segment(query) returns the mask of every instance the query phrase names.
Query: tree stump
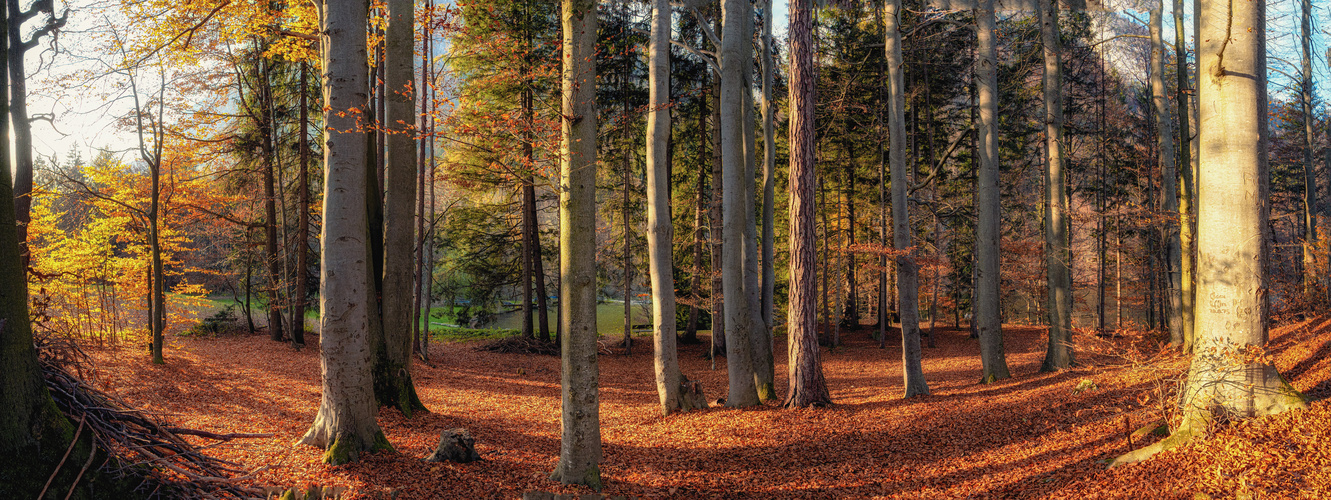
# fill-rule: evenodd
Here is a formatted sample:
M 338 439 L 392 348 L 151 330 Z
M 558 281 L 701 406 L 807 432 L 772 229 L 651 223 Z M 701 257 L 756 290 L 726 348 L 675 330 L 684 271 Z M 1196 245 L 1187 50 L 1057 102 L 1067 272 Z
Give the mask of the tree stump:
M 435 462 L 451 461 L 459 463 L 467 463 L 481 459 L 474 448 L 474 439 L 466 428 L 454 428 L 442 431 L 440 440 L 435 451 L 429 456 L 425 458 L 426 461 Z
M 681 407 L 682 411 L 689 411 L 695 409 L 704 409 L 709 407 L 708 402 L 704 395 L 701 382 L 697 380 L 690 380 L 682 374 L 680 376 L 680 388 L 679 388 Z

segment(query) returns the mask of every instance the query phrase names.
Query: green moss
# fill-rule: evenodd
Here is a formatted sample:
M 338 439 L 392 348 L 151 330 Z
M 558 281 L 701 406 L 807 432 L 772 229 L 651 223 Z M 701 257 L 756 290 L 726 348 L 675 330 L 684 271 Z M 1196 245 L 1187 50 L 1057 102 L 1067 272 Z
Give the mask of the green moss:
M 328 464 L 333 465 L 340 465 L 348 463 L 356 459 L 358 455 L 359 450 L 355 450 L 356 446 L 351 443 L 355 440 L 339 435 L 334 438 L 332 442 L 328 445 L 323 456 L 323 461 Z
M 759 400 L 764 402 L 776 400 L 776 392 L 772 383 L 761 383 L 757 385 L 757 389 Z
M 377 452 L 394 452 L 395 450 L 382 431 L 377 431 L 374 439 L 375 441 L 372 451 Z
M 587 485 L 597 492 L 601 491 L 603 486 L 601 480 L 598 464 L 593 463 L 590 467 L 587 468 L 585 475 L 583 479 L 583 484 Z

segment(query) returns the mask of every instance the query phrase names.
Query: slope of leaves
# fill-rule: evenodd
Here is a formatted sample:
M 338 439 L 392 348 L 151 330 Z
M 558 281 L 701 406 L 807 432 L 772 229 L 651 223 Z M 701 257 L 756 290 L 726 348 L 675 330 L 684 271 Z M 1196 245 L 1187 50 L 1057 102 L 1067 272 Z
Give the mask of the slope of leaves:
M 665 418 L 657 415 L 650 354 L 600 356 L 604 492 L 651 498 L 1190 498 L 1199 493 L 1220 497 L 1250 493 L 1265 497 L 1331 496 L 1331 448 L 1318 444 L 1331 428 L 1331 406 L 1316 401 L 1310 410 L 1220 426 L 1211 438 L 1132 466 L 1106 471 L 1106 462 L 1144 441 L 1125 432 L 1167 416 L 1175 378 L 1188 363 L 1139 333 L 1106 340 L 1078 334 L 1080 367 L 1058 373 L 1037 373 L 1044 346 L 1043 329 L 1010 326 L 1004 333 L 1014 379 L 980 386 L 978 348 L 963 330 L 941 330 L 937 349 L 926 349 L 924 368 L 934 395 L 901 401 L 900 347 L 880 350 L 865 332 L 850 332 L 846 346 L 824 351 L 823 361 L 835 405 L 823 409 L 785 410 L 770 406 L 739 410 L 719 407 Z M 431 357 L 435 366 L 415 365 L 418 392 L 432 412 L 409 420 L 394 410 L 383 410 L 379 422 L 399 453 L 375 455 L 360 463 L 334 467 L 321 464 L 319 449 L 292 445 L 311 422 L 320 400 L 317 345 L 299 352 L 257 337 L 205 339 L 172 337 L 166 366 L 151 366 L 140 352 L 99 350 L 106 387 L 127 400 L 163 414 L 180 425 L 219 432 L 274 433 L 274 438 L 222 444 L 211 452 L 255 469 L 255 483 L 266 486 L 345 486 L 363 496 L 396 491 L 400 498 L 518 498 L 523 491 L 587 492 L 585 488 L 560 486 L 548 480 L 559 448 L 559 359 L 549 356 L 477 352 L 477 342 L 436 344 Z M 1331 394 L 1331 317 L 1281 328 L 1271 334 L 1277 364 L 1297 388 L 1320 398 Z M 472 464 L 425 463 L 442 429 L 468 427 L 484 460 Z M 684 345 L 679 356 L 684 374 L 700 380 L 712 400 L 725 392 L 724 359 L 713 372 L 700 345 Z M 785 373 L 784 355 L 778 355 L 777 374 Z

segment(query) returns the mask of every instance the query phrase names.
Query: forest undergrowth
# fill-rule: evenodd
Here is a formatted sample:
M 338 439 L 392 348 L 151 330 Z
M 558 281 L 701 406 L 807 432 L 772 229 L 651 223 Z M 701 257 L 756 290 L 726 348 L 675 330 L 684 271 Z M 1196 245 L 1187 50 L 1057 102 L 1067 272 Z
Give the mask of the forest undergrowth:
M 652 498 L 1331 498 L 1331 447 L 1324 444 L 1331 429 L 1331 390 L 1331 316 L 1273 328 L 1270 347 L 1278 369 L 1315 401 L 1310 409 L 1216 426 L 1211 436 L 1139 464 L 1106 470 L 1109 460 L 1159 437 L 1133 431 L 1173 417 L 1173 399 L 1187 359 L 1163 348 L 1155 333 L 1127 332 L 1108 338 L 1078 332 L 1078 367 L 1058 373 L 1037 373 L 1045 346 L 1043 328 L 1010 326 L 1003 332 L 1013 379 L 981 386 L 977 343 L 963 330 L 939 329 L 937 347 L 924 350 L 924 367 L 933 395 L 902 401 L 900 346 L 879 349 L 867 330 L 842 333 L 843 346 L 824 350 L 822 360 L 834 406 L 787 411 L 774 404 L 741 410 L 721 407 L 664 417 L 659 416 L 649 349 L 600 357 L 603 494 Z M 139 350 L 96 349 L 98 386 L 177 425 L 223 433 L 273 433 L 273 438 L 239 440 L 209 447 L 209 452 L 253 470 L 252 485 L 264 487 L 344 486 L 350 499 L 397 493 L 397 498 L 518 498 L 526 490 L 586 494 L 586 487 L 558 485 L 548 479 L 559 451 L 559 359 L 553 356 L 478 352 L 477 342 L 433 343 L 430 363 L 414 365 L 418 394 L 431 411 L 406 420 L 397 410 L 382 410 L 378 419 L 396 451 L 344 466 L 324 466 L 319 448 L 293 445 L 309 426 L 321 400 L 317 336 L 308 336 L 309 348 L 297 351 L 259 335 L 212 338 L 169 336 L 166 365 L 151 365 Z M 700 380 L 711 402 L 724 395 L 727 380 L 722 358 L 712 371 L 703 344 L 679 346 L 683 374 Z M 444 428 L 469 428 L 483 461 L 466 464 L 424 462 Z M 777 394 L 785 394 L 785 341 L 777 338 Z

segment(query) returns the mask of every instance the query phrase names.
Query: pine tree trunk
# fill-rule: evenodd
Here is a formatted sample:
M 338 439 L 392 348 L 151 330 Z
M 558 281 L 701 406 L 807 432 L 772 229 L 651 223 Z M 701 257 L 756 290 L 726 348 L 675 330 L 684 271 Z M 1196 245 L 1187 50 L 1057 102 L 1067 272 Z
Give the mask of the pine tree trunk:
M 888 0 L 884 6 L 885 48 L 890 93 L 887 120 L 889 128 L 889 164 L 891 180 L 894 247 L 903 250 L 912 247 L 907 195 L 909 179 L 906 152 L 904 109 L 905 101 L 902 74 L 902 56 L 900 26 L 901 0 Z M 897 257 L 896 262 L 902 342 L 904 398 L 930 394 L 922 369 L 922 353 L 919 328 L 918 279 L 918 265 L 912 252 Z
M 669 199 L 670 182 L 666 165 L 668 135 L 671 129 L 670 110 L 666 106 L 669 99 L 670 44 L 671 12 L 668 0 L 654 0 L 651 21 L 651 36 L 649 50 L 649 109 L 647 121 L 647 235 L 649 255 L 649 270 L 652 298 L 652 316 L 654 348 L 654 367 L 658 397 L 662 413 L 667 414 L 681 407 L 680 390 L 680 372 L 676 348 L 676 314 L 673 275 L 673 229 Z
M 830 398 L 819 359 L 816 307 L 817 284 L 815 275 L 817 235 L 815 225 L 815 98 L 816 80 L 812 36 L 812 0 L 794 0 L 790 6 L 789 30 L 790 44 L 790 85 L 789 90 L 790 116 L 790 256 L 789 273 L 791 282 L 787 316 L 788 334 L 788 392 L 783 405 L 789 408 L 831 404 Z
M 1198 69 L 1200 124 L 1200 164 L 1207 165 L 1198 177 L 1199 296 L 1207 297 L 1207 306 L 1197 310 L 1197 346 L 1180 403 L 1184 421 L 1168 439 L 1117 458 L 1114 465 L 1139 461 L 1203 435 L 1216 420 L 1268 415 L 1307 407 L 1306 399 L 1291 387 L 1270 364 L 1248 355 L 1263 353 L 1268 340 L 1269 310 L 1266 265 L 1269 254 L 1269 202 L 1265 28 L 1265 1 L 1229 2 L 1217 0 L 1198 0 L 1201 22 Z
M 1068 202 L 1066 188 L 1063 132 L 1064 128 L 1061 57 L 1062 53 L 1059 35 L 1057 7 L 1052 0 L 1040 0 L 1041 26 L 1045 66 L 1043 78 L 1046 133 L 1047 208 L 1045 222 L 1048 291 L 1049 337 L 1048 347 L 1041 371 L 1055 371 L 1070 367 L 1074 362 L 1071 333 L 1071 280 L 1069 267 L 1068 224 Z
M 561 177 L 560 201 L 561 303 L 562 343 L 561 347 L 562 429 L 559 459 L 550 479 L 567 484 L 585 484 L 598 491 L 602 488 L 599 466 L 602 452 L 599 418 L 596 312 L 596 264 L 589 256 L 595 255 L 596 218 L 595 203 L 597 123 L 594 53 L 597 34 L 596 2 L 588 0 L 562 0 L 563 47 Z
M 266 293 L 268 301 L 267 306 L 270 340 L 279 342 L 285 340 L 282 325 L 281 273 L 277 237 L 275 178 L 276 161 L 275 132 L 273 127 L 270 62 L 263 60 L 255 61 L 261 67 L 256 84 L 260 109 L 257 114 L 259 118 L 264 167 L 264 204 L 265 258 L 267 273 Z
M 361 452 L 391 448 L 376 422 L 377 408 L 373 388 L 372 362 L 373 346 L 367 333 L 373 308 L 367 302 L 373 282 L 370 266 L 366 201 L 368 196 L 366 132 L 361 129 L 352 110 L 366 107 L 364 96 L 368 83 L 366 45 L 364 31 L 367 20 L 366 4 L 358 2 L 326 3 L 321 29 L 321 43 L 326 134 L 323 221 L 321 232 L 320 341 L 322 396 L 319 411 L 300 443 L 323 447 L 325 463 L 340 464 L 356 460 Z
M 752 406 L 760 402 L 756 384 L 752 333 L 758 330 L 753 325 L 756 311 L 751 310 L 745 287 L 746 281 L 745 242 L 751 195 L 746 196 L 746 153 L 745 114 L 746 75 L 750 66 L 748 28 L 752 14 L 752 5 L 744 0 L 723 0 L 723 33 L 721 53 L 721 141 L 724 184 L 730 188 L 723 192 L 723 228 L 722 275 L 729 389 L 727 405 L 734 407 Z

